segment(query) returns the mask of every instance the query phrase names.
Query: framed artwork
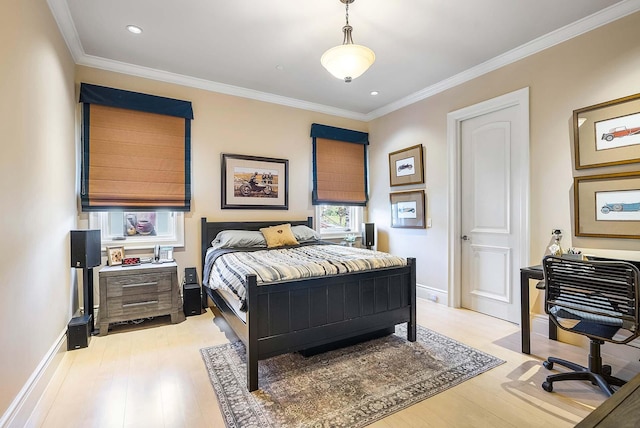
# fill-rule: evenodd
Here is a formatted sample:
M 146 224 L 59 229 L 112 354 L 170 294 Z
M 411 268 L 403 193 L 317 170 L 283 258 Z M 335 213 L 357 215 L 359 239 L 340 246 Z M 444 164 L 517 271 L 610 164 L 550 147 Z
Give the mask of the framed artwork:
M 633 95 L 573 111 L 573 120 L 576 169 L 617 165 L 640 162 L 640 94 Z
M 398 228 L 425 228 L 425 199 L 424 190 L 418 190 L 416 191 L 397 192 L 390 194 L 391 210 L 391 227 Z
M 614 238 L 625 238 L 640 239 L 640 172 L 631 172 L 575 177 L 574 181 L 575 236 Z
M 288 160 L 262 157 L 231 154 L 222 154 L 222 198 L 221 205 L 222 209 L 288 209 Z
M 423 158 L 423 150 L 422 145 L 418 145 L 389 153 L 390 186 L 398 186 L 412 184 L 424 183 Z
M 115 246 L 113 247 L 106 247 L 107 262 L 109 266 L 122 265 L 124 257 L 124 246 Z

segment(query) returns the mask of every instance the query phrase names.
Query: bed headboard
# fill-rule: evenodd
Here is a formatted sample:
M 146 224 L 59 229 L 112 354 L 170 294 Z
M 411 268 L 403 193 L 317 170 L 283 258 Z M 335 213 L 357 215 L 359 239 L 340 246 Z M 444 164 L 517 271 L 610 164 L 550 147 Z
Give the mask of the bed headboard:
M 202 265 L 201 270 L 201 274 L 203 274 L 204 262 L 207 250 L 211 245 L 211 243 L 220 231 L 225 230 L 258 230 L 265 227 L 280 225 L 285 223 L 289 223 L 292 225 L 304 225 L 313 228 L 313 217 L 309 217 L 305 220 L 296 220 L 260 221 L 238 222 L 207 222 L 207 219 L 203 217 L 201 220 L 201 259 Z

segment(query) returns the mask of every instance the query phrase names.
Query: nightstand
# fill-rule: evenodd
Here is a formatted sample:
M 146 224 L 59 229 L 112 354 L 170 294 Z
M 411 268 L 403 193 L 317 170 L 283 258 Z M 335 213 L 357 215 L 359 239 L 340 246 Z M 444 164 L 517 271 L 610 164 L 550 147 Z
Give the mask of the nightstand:
M 177 275 L 177 264 L 173 262 L 160 264 L 143 264 L 136 266 L 106 266 L 99 271 L 99 282 L 100 304 L 99 316 L 100 336 L 107 336 L 110 323 L 164 315 L 171 315 L 171 323 L 178 323 L 185 320 Z

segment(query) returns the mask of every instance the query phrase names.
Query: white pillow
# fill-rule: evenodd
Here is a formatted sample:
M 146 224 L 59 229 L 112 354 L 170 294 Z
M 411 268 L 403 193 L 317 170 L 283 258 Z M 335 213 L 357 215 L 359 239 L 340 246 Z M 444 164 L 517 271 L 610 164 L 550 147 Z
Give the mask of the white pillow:
M 263 235 L 260 231 L 232 230 L 225 230 L 220 232 L 212 242 L 212 248 L 244 248 L 265 247 L 267 246 L 266 241 Z
M 303 242 L 316 241 L 320 239 L 320 235 L 314 230 L 306 226 L 302 225 L 298 225 L 296 226 L 292 226 L 291 229 L 295 237 L 298 242 Z

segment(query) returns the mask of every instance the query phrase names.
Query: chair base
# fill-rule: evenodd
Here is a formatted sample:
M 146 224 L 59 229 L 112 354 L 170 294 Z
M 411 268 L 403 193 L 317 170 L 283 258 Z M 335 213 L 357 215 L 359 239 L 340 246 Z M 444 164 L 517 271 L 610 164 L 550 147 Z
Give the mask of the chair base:
M 593 385 L 597 385 L 609 398 L 615 391 L 612 386 L 622 387 L 626 381 L 611 375 L 611 366 L 607 365 L 602 365 L 602 360 L 600 354 L 600 346 L 602 342 L 597 340 L 592 340 L 590 346 L 589 367 L 585 367 L 569 361 L 553 357 L 549 357 L 542 365 L 550 371 L 555 363 L 573 370 L 572 372 L 562 373 L 547 376 L 546 381 L 542 384 L 542 388 L 548 392 L 553 392 L 553 382 L 569 380 L 577 380 L 590 381 Z

